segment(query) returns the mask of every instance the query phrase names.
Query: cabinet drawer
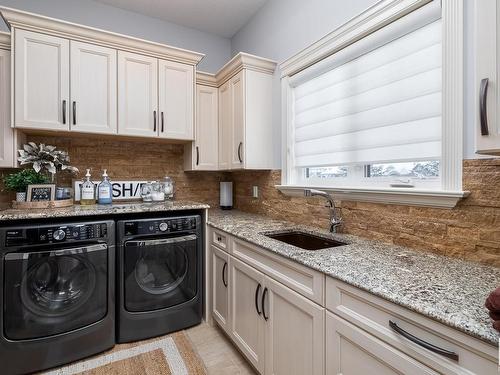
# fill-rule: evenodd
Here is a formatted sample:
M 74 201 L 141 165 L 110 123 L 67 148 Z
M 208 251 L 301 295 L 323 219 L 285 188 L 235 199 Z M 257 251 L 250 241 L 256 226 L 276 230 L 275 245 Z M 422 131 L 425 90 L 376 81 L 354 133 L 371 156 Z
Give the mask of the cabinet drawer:
M 439 374 L 428 367 L 373 336 L 363 330 L 331 313 L 326 312 L 326 374 L 359 374 L 382 375 L 412 374 L 413 375 L 435 375 Z
M 352 286 L 327 276 L 326 281 L 326 305 L 327 309 L 408 355 L 442 374 L 469 374 L 474 373 L 483 375 L 492 374 L 497 374 L 497 365 L 498 359 L 497 348 L 440 323 Z M 405 337 L 403 332 L 395 332 L 398 327 L 417 338 L 436 347 L 457 355 L 458 359 L 453 359 L 424 347 Z M 392 329 L 389 322 L 394 322 L 398 326 Z
M 225 233 L 221 231 L 212 228 L 209 233 L 209 237 L 211 244 L 215 245 L 221 249 L 227 251 L 225 252 L 229 252 L 229 242 L 228 240 L 229 236 Z
M 233 238 L 232 243 L 232 255 L 257 269 L 307 298 L 323 306 L 324 306 L 324 275 L 321 273 L 274 254 L 269 251 L 243 241 Z

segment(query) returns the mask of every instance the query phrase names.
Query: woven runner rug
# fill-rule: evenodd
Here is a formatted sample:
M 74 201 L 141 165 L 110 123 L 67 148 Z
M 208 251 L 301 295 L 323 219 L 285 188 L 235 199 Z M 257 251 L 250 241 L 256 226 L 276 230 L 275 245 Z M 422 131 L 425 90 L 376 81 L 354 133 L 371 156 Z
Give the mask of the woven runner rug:
M 71 374 L 90 375 L 171 375 L 206 375 L 206 371 L 202 361 L 194 350 L 184 331 L 180 331 L 169 335 L 138 342 L 116 345 L 113 349 L 68 365 L 42 373 L 45 375 L 67 375 Z

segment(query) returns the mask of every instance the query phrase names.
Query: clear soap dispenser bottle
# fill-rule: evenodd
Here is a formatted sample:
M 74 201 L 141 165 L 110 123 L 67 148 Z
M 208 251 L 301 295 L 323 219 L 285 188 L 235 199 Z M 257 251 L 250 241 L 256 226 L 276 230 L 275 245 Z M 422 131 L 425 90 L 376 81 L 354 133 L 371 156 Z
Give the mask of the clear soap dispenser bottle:
M 94 183 L 90 180 L 91 176 L 90 171 L 90 169 L 85 170 L 87 171 L 85 176 L 86 178 L 81 187 L 80 204 L 83 205 L 91 205 L 95 204 L 96 200 L 96 196 L 95 187 Z
M 112 186 L 108 176 L 107 171 L 105 168 L 102 176 L 103 178 L 98 187 L 98 203 L 101 204 L 111 204 L 112 202 Z

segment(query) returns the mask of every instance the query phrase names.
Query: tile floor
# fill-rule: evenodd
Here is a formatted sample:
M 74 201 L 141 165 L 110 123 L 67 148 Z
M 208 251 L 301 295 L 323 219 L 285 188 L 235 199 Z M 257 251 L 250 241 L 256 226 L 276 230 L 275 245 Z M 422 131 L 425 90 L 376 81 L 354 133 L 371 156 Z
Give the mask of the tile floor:
M 221 330 L 216 326 L 211 326 L 204 322 L 201 324 L 191 328 L 186 331 L 195 349 L 203 361 L 207 369 L 209 375 L 255 375 L 256 373 L 250 365 L 246 361 Z

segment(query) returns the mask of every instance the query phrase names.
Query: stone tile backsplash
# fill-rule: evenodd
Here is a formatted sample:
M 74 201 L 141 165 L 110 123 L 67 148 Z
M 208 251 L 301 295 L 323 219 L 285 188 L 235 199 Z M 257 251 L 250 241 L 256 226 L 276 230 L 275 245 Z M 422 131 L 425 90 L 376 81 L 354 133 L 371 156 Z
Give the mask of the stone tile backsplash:
M 217 207 L 219 200 L 219 181 L 224 180 L 234 181 L 234 200 L 235 208 L 248 212 L 264 214 L 274 218 L 305 224 L 328 227 L 328 213 L 322 198 L 291 198 L 280 193 L 274 186 L 281 183 L 280 171 L 239 171 L 230 173 L 216 172 L 183 172 L 183 146 L 178 144 L 167 144 L 158 142 L 121 140 L 113 138 L 37 136 L 30 135 L 28 141 L 51 144 L 68 151 L 73 165 L 80 169 L 79 179 L 83 176 L 86 168 L 91 168 L 96 179 L 100 177 L 102 169 L 107 168 L 111 179 L 158 179 L 166 175 L 172 176 L 176 184 L 176 199 L 202 202 Z M 471 192 L 470 196 L 462 201 L 453 210 L 358 202 L 341 202 L 344 220 L 343 232 L 388 243 L 402 245 L 417 249 L 426 249 L 439 253 L 493 265 L 500 266 L 500 159 L 464 160 L 463 170 L 464 189 Z M 13 195 L 0 191 L 0 204 L 6 204 L 13 199 Z M 256 184 L 260 190 L 259 199 L 252 198 L 252 188 Z M 0 175 L 11 171 L 2 169 Z M 72 177 L 66 176 L 66 182 L 70 181 Z
M 500 267 L 500 159 L 463 160 L 463 179 L 464 189 L 471 192 L 470 196 L 462 201 L 453 210 L 359 202 L 340 201 L 345 222 L 341 232 L 417 249 L 426 249 L 442 254 L 480 262 Z M 241 171 L 232 173 L 234 183 L 236 208 L 244 211 L 268 215 L 274 218 L 291 221 L 301 224 L 319 225 L 326 228 L 328 224 L 328 210 L 324 207 L 325 201 L 321 198 L 291 198 L 280 193 L 274 186 L 281 183 L 279 171 Z M 256 199 L 252 198 L 252 184 L 260 187 L 260 197 Z

